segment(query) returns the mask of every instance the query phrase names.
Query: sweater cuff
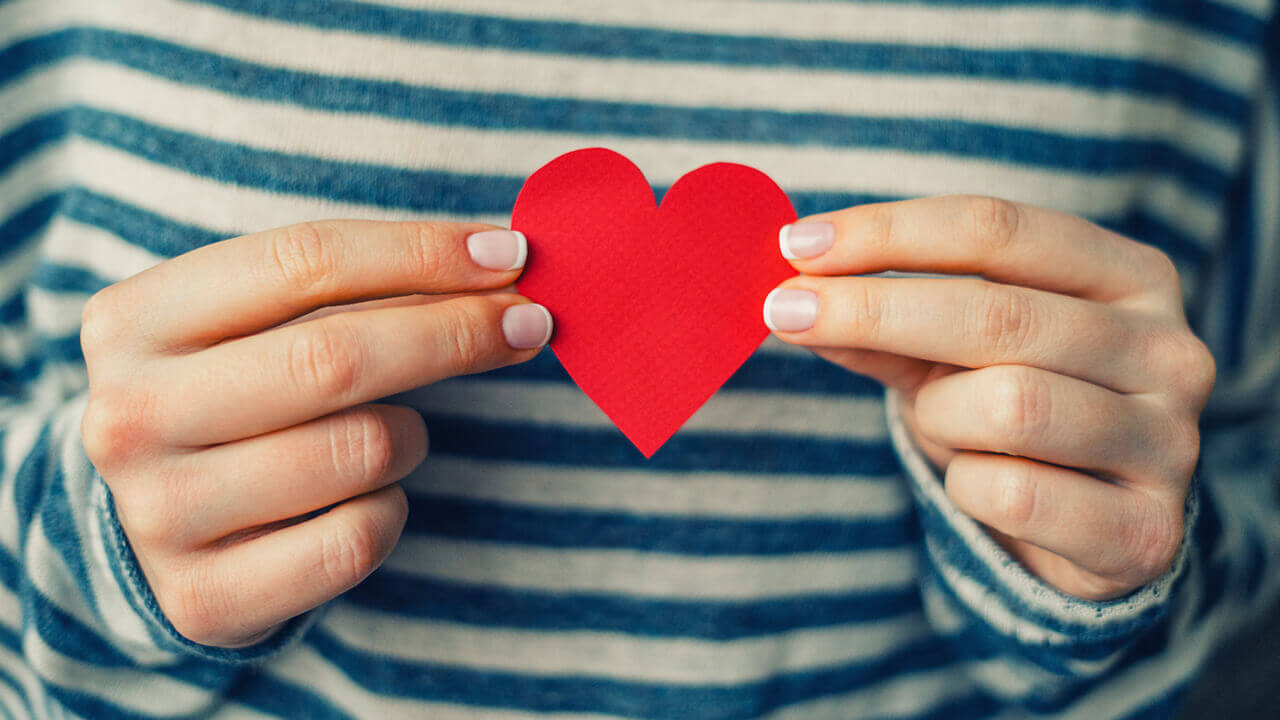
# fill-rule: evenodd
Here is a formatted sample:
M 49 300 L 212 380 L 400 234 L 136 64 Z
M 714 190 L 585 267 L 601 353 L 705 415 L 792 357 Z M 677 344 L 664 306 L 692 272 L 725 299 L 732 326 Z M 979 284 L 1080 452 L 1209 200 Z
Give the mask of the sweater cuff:
M 246 663 L 265 658 L 289 645 L 302 636 L 318 618 L 319 607 L 295 617 L 273 629 L 269 634 L 250 645 L 237 648 L 225 648 L 197 643 L 179 633 L 162 611 L 147 581 L 118 517 L 111 492 L 95 468 L 92 500 L 109 566 L 128 601 L 143 620 L 153 643 L 159 650 L 226 663 Z
M 1170 569 L 1158 578 L 1123 597 L 1104 601 L 1092 601 L 1065 594 L 1033 575 L 991 537 L 979 523 L 956 507 L 945 491 L 943 481 L 911 435 L 902 416 L 900 395 L 891 389 L 886 391 L 886 414 L 893 445 L 904 468 L 919 510 L 925 539 L 926 563 L 934 576 L 929 580 L 955 605 L 1009 642 L 1043 649 L 1089 646 L 1094 650 L 1083 654 L 1095 657 L 1103 656 L 1159 620 L 1167 612 L 1172 594 L 1187 565 L 1192 534 L 1199 512 L 1199 491 L 1194 481 L 1186 498 L 1183 542 Z

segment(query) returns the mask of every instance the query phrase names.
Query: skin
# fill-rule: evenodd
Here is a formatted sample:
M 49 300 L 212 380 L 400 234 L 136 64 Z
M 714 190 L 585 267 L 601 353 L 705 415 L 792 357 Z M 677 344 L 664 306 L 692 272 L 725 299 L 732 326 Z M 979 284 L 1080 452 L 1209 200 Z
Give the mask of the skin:
M 283 622 L 357 585 L 385 559 L 399 538 L 408 512 L 405 492 L 396 483 L 423 461 L 429 443 L 421 416 L 410 408 L 371 401 L 436 381 L 529 360 L 539 351 L 511 349 L 500 329 L 504 309 L 529 300 L 507 290 L 520 270 L 498 272 L 474 264 L 465 248 L 465 236 L 493 225 L 410 222 L 329 221 L 302 224 L 209 244 L 146 270 L 94 294 L 83 309 L 81 340 L 89 373 L 89 397 L 81 428 L 85 449 L 112 492 L 119 517 L 158 603 L 177 631 L 197 643 L 226 647 L 249 645 Z
M 779 285 L 818 293 L 818 319 L 808 331 L 774 333 L 852 371 L 874 377 L 901 394 L 904 419 L 922 449 L 944 478 L 947 495 L 1029 570 L 1062 592 L 1094 601 L 1121 596 L 1157 578 L 1171 566 L 1182 541 L 1184 503 L 1199 451 L 1198 419 L 1212 389 L 1216 372 L 1212 355 L 1187 325 L 1177 271 L 1165 254 L 1069 214 L 987 197 L 951 196 L 861 206 L 801 219 L 831 222 L 837 230 L 833 246 L 817 257 L 790 261 L 801 274 Z M 860 277 L 889 270 L 979 276 L 975 278 L 892 278 Z

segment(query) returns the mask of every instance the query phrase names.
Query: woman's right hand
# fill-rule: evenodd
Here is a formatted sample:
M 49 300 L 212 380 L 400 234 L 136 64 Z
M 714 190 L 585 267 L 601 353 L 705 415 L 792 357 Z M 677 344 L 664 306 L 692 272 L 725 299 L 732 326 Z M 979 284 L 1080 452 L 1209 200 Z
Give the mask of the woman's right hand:
M 89 375 L 89 396 L 81 428 L 86 452 L 112 491 L 117 514 L 160 607 L 178 632 L 196 643 L 226 647 L 249 645 L 285 621 L 319 605 L 359 583 L 383 561 L 397 541 L 406 519 L 407 501 L 397 482 L 423 461 L 429 444 L 421 415 L 409 408 L 370 401 L 433 382 L 528 360 L 549 340 L 552 324 L 547 310 L 510 291 L 526 257 L 524 236 L 487 225 L 415 222 L 330 221 L 306 223 L 213 243 L 147 269 L 92 296 L 83 310 L 81 340 Z

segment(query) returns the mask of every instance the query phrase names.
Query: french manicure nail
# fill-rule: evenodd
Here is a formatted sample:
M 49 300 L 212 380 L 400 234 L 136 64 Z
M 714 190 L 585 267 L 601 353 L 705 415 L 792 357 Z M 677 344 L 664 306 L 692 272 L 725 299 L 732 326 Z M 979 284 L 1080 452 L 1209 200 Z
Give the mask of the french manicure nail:
M 554 325 L 552 317 L 548 310 L 540 304 L 526 303 L 507 307 L 502 317 L 502 331 L 507 342 L 513 349 L 529 349 L 544 346 L 550 339 Z
M 811 328 L 816 320 L 819 308 L 818 294 L 808 290 L 776 288 L 766 296 L 763 308 L 764 322 L 771 331 L 798 332 Z
M 809 221 L 784 225 L 779 232 L 779 242 L 782 255 L 789 260 L 806 259 L 818 256 L 834 245 L 835 229 L 831 222 Z
M 474 262 L 487 269 L 498 271 L 508 271 L 523 267 L 527 257 L 527 240 L 522 232 L 500 229 L 483 231 L 469 235 L 466 239 L 467 250 Z

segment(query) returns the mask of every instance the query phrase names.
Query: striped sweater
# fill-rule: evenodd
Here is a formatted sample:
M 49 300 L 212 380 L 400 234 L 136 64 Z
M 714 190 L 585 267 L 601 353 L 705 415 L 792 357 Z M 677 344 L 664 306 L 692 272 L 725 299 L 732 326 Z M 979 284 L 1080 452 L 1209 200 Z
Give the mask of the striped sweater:
M 0 669 L 0 715 L 13 718 L 753 718 L 1169 717 L 1212 649 L 1280 595 L 1276 407 L 1280 392 L 1280 25 L 1274 0 L 927 0 L 906 3 L 778 0 L 384 0 L 0 0 Z M 198 645 L 178 635 L 157 607 L 79 435 L 87 383 L 78 335 L 82 303 L 96 290 L 207 242 L 314 218 L 476 219 L 505 225 L 522 178 L 557 154 L 600 144 L 628 154 L 661 192 L 685 171 L 714 160 L 752 164 L 778 180 L 801 215 L 875 201 L 956 192 L 989 194 L 1073 212 L 1168 252 L 1181 270 L 1189 318 L 1219 359 L 1220 382 L 1202 422 L 1204 445 L 1182 549 L 1167 574 L 1119 601 L 1088 602 L 1062 595 L 1026 572 L 948 500 L 878 384 L 769 340 L 660 452 L 646 462 L 573 384 L 549 351 L 522 365 L 441 383 L 391 398 L 421 410 L 432 433 L 432 455 L 403 482 L 411 501 L 407 529 L 391 557 L 363 583 L 255 645 L 233 651 Z

